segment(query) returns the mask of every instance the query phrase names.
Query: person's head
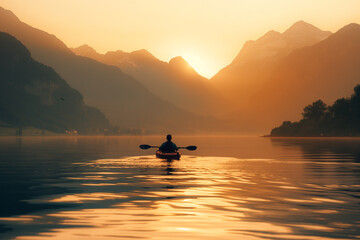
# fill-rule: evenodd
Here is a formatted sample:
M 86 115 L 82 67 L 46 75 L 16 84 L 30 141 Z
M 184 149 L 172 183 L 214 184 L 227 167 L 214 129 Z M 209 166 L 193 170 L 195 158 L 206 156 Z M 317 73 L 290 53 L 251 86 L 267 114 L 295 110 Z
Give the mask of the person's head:
M 169 133 L 166 137 L 167 141 L 171 141 L 172 137 Z

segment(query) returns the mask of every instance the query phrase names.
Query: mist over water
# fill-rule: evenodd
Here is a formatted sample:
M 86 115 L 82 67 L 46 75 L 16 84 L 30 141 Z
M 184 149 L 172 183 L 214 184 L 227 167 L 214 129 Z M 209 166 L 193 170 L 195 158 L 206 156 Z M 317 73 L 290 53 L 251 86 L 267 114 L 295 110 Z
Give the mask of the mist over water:
M 315 139 L 239 137 L 184 137 L 174 136 L 174 141 L 178 146 L 197 145 L 199 149 L 193 152 L 183 150 L 181 160 L 167 161 L 156 159 L 153 150 L 142 150 L 137 147 L 141 144 L 159 145 L 165 137 L 0 137 L 0 239 L 213 239 L 355 239 L 360 237 L 360 205 L 360 139 Z

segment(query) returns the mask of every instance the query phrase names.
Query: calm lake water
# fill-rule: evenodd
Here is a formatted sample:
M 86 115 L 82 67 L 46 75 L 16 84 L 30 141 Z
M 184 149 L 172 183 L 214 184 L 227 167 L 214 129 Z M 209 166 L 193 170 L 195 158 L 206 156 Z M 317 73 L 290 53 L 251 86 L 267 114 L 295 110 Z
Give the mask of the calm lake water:
M 275 239 L 279 240 L 332 239 L 360 239 L 360 139 L 275 139 L 255 137 L 173 137 L 178 146 L 197 145 L 199 150 L 193 152 L 184 150 L 181 160 L 169 162 L 154 158 L 154 150 L 139 150 L 138 144 L 158 145 L 163 141 L 162 137 L 0 137 L 0 239 L 81 239 L 197 239 L 245 239 Z

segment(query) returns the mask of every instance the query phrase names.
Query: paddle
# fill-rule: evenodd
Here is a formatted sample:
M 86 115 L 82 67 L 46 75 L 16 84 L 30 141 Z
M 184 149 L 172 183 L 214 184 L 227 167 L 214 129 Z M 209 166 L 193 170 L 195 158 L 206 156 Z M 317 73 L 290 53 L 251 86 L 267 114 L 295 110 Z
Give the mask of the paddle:
M 185 147 L 178 147 L 178 149 L 186 149 L 192 151 L 193 151 L 197 149 L 197 146 L 189 146 Z
M 160 148 L 157 146 L 152 146 L 144 144 L 145 145 L 141 145 L 139 146 L 140 148 L 145 150 L 151 148 Z M 196 150 L 197 148 L 197 146 L 189 146 L 185 147 L 177 147 L 180 149 L 186 149 L 192 151 Z
M 141 145 L 139 146 L 140 148 L 145 150 L 151 148 L 160 148 L 157 146 L 152 146 L 144 144 L 145 145 Z

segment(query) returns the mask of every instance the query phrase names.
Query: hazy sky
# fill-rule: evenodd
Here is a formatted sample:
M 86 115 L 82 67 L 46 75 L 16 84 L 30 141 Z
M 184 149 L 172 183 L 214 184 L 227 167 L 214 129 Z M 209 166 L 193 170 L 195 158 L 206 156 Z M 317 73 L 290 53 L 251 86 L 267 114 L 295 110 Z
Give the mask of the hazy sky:
M 360 0 L 0 0 L 0 6 L 13 11 L 21 20 L 35 27 L 56 35 L 70 47 L 75 47 L 87 43 L 101 53 L 111 50 L 117 50 L 132 51 L 140 49 L 146 49 L 161 60 L 168 61 L 173 57 L 181 55 L 202 75 L 210 77 L 232 61 L 247 40 L 256 39 L 272 29 L 282 32 L 299 20 L 304 20 L 324 30 L 335 31 L 347 24 L 353 22 L 360 23 Z

